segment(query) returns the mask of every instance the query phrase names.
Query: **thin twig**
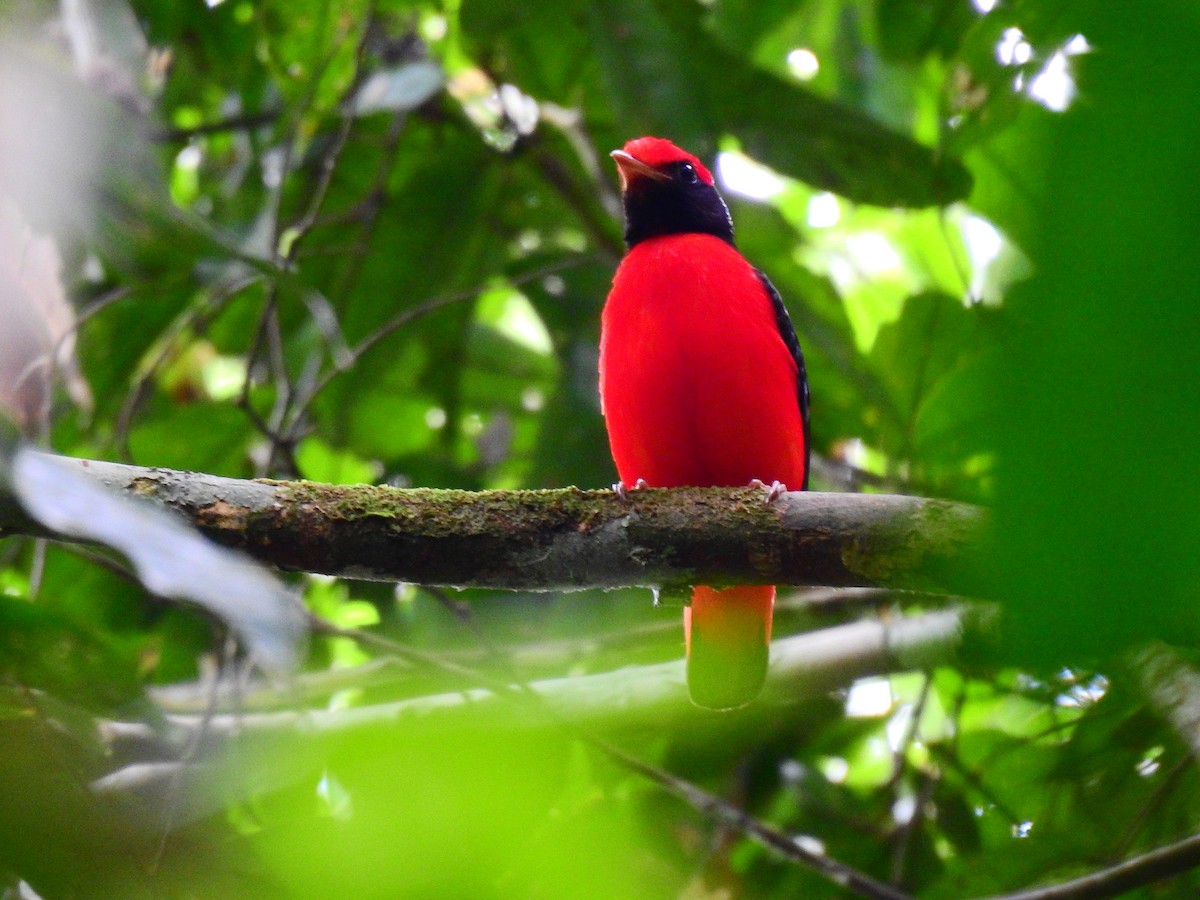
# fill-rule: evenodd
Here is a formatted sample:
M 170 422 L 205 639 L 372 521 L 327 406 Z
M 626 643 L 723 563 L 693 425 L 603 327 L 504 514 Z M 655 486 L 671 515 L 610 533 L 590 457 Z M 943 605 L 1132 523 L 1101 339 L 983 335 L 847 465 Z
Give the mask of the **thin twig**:
M 830 857 L 802 837 L 793 837 L 779 831 L 699 786 L 645 763 L 598 737 L 588 736 L 587 741 L 623 766 L 642 775 L 682 800 L 699 812 L 736 830 L 762 846 L 779 854 L 790 861 L 802 864 L 855 894 L 873 900 L 908 900 L 908 895 L 853 868 Z
M 530 148 L 530 156 L 543 180 L 561 196 L 564 201 L 575 213 L 599 248 L 611 258 L 618 258 L 624 249 L 621 241 L 613 236 L 614 232 L 611 219 L 596 214 L 591 185 L 584 187 L 577 183 L 559 157 L 547 151 L 535 141 Z
M 124 458 L 131 459 L 131 453 L 128 443 L 128 435 L 138 408 L 149 393 L 155 379 L 162 368 L 178 349 L 177 343 L 181 335 L 190 329 L 202 330 L 209 319 L 217 313 L 240 292 L 260 279 L 259 271 L 239 272 L 215 286 L 211 295 L 205 300 L 184 310 L 164 331 L 158 352 L 141 372 L 127 394 L 118 414 L 113 441 Z
M 252 130 L 267 125 L 273 124 L 282 114 L 282 110 L 276 109 L 253 113 L 246 113 L 189 127 L 177 127 L 160 129 L 151 133 L 151 140 L 158 143 L 176 143 L 189 141 L 195 138 L 232 131 Z
M 561 107 L 551 102 L 542 101 L 541 106 L 541 120 L 560 131 L 574 152 L 579 163 L 587 176 L 595 185 L 603 208 L 614 219 L 619 219 L 622 213 L 622 201 L 620 193 L 616 188 L 612 168 L 606 171 L 595 151 L 595 145 L 584 126 L 584 116 L 579 110 Z M 622 252 L 618 245 L 616 252 Z
M 932 679 L 930 673 L 927 671 L 922 673 L 923 679 L 922 685 L 912 709 L 904 734 L 893 755 L 893 772 L 888 786 L 894 789 L 898 786 L 908 767 L 908 749 L 915 740 L 931 689 Z
M 929 748 L 932 755 L 937 756 L 941 762 L 956 773 L 968 787 L 973 790 L 1000 813 L 1011 825 L 1023 821 L 1023 817 L 1019 815 L 988 787 L 984 784 L 981 775 L 964 765 L 957 755 L 956 748 L 942 748 L 938 743 L 932 743 Z
M 63 551 L 86 561 L 90 564 L 105 570 L 130 584 L 141 586 L 141 582 L 134 571 L 118 559 L 97 550 L 87 545 L 62 542 L 54 542 L 56 547 Z
M 95 297 L 76 313 L 75 319 L 71 327 L 64 335 L 60 337 L 53 350 L 55 356 L 59 351 L 62 343 L 65 338 L 76 333 L 83 324 L 110 306 L 134 294 L 134 289 L 126 285 L 111 289 Z M 161 284 L 157 287 L 160 291 L 166 286 Z
M 473 300 L 485 290 L 486 285 L 479 285 L 472 288 L 436 296 L 420 302 L 403 310 L 381 325 L 348 350 L 344 357 L 318 379 L 309 391 L 295 406 L 293 414 L 297 418 L 305 413 L 312 403 L 330 384 L 333 380 L 350 369 L 380 342 L 401 328 L 422 317 L 445 307 Z M 511 279 L 510 284 L 515 287 L 594 261 L 592 254 L 567 258 Z
M 272 306 L 267 322 L 267 350 L 272 372 L 272 381 L 275 386 L 274 399 L 268 424 L 271 447 L 268 463 L 268 471 L 277 471 L 286 477 L 298 477 L 299 471 L 294 454 L 294 443 L 288 440 L 282 430 L 282 424 L 292 401 L 294 386 L 287 364 L 277 301 Z M 276 461 L 281 455 L 283 460 L 277 465 Z
M 918 773 L 918 788 L 914 797 L 912 814 L 899 830 L 893 850 L 889 879 L 892 884 L 898 885 L 903 883 L 912 840 L 922 826 L 925 820 L 925 811 L 940 781 L 939 773 L 936 769 Z
M 321 74 L 314 78 L 312 87 L 298 109 L 291 138 L 287 141 L 280 185 L 275 196 L 275 229 L 274 250 L 281 266 L 286 268 L 292 265 L 301 246 L 316 224 L 356 121 L 356 115 L 352 99 L 362 82 L 366 52 L 375 16 L 375 4 L 372 0 L 366 12 L 354 55 L 354 73 L 342 98 L 340 123 L 330 145 L 321 157 L 317 178 L 306 207 L 298 219 L 285 228 L 279 228 L 279 214 L 283 191 L 282 180 L 289 172 L 304 114 L 314 99 Z M 251 379 L 247 378 L 239 403 L 255 427 L 270 442 L 270 449 L 261 465 L 263 472 L 280 470 L 293 476 L 299 472 L 293 450 L 301 428 L 300 416 L 292 414 L 293 404 L 298 392 L 283 358 L 283 344 L 278 315 L 279 285 L 272 282 L 248 358 L 248 367 L 253 366 L 265 342 L 271 367 L 271 380 L 277 386 L 270 416 L 265 417 L 252 408 L 249 395 Z M 326 58 L 321 67 L 322 72 L 329 62 Z M 337 357 L 337 347 L 330 354 Z M 324 332 L 318 321 L 318 332 Z
M 21 388 L 29 378 L 44 377 L 47 386 L 40 409 L 36 417 L 36 439 L 39 445 L 48 446 L 50 435 L 50 419 L 53 397 L 52 387 L 63 373 L 63 348 L 70 342 L 75 340 L 83 323 L 104 309 L 131 294 L 133 289 L 126 286 L 109 291 L 89 303 L 85 309 L 75 314 L 69 326 L 60 333 L 45 354 L 34 358 L 16 378 L 13 385 L 14 391 Z
M 183 800 L 186 781 L 187 767 L 195 762 L 210 722 L 216 713 L 219 696 L 217 687 L 220 677 L 220 665 L 214 665 L 211 669 L 211 686 L 207 702 L 200 719 L 200 725 L 186 744 L 178 760 L 180 767 L 170 772 L 163 812 L 162 828 L 152 866 L 157 868 L 165 854 L 167 845 Z M 225 654 L 230 661 L 235 658 L 236 646 L 232 638 L 226 637 Z
M 1200 834 L 1196 834 L 1172 844 L 1159 848 L 1116 865 L 1055 885 L 988 897 L 982 900 L 1102 900 L 1185 873 L 1200 866 Z
M 407 110 L 396 113 L 390 125 L 381 159 L 365 198 L 352 213 L 361 216 L 359 236 L 350 253 L 346 267 L 342 270 L 332 294 L 334 298 L 346 298 L 359 278 L 368 252 L 373 234 L 384 206 L 387 182 L 395 163 L 408 114 Z M 312 401 L 328 382 L 328 377 L 315 373 L 299 391 L 300 401 L 293 404 L 289 420 L 283 427 L 286 437 L 293 441 L 298 440 Z M 339 325 L 334 340 L 328 340 L 333 373 L 345 371 L 353 365 L 355 358 L 352 351 L 347 346 Z M 299 246 L 292 246 L 293 258 L 299 253 Z
M 923 810 L 932 792 L 932 786 L 936 784 L 936 779 L 931 773 L 918 773 L 921 786 L 916 795 L 912 814 L 897 830 L 893 849 L 889 881 L 894 884 L 902 883 L 912 838 L 924 821 Z M 899 788 L 909 767 L 908 751 L 918 735 L 921 720 L 931 691 L 932 679 L 928 671 L 923 674 L 922 686 L 911 712 L 903 738 L 898 744 L 893 757 L 893 772 L 889 785 L 894 791 Z
M 1161 783 L 1134 816 L 1124 836 L 1118 845 L 1116 856 L 1124 856 L 1128 854 L 1142 829 L 1167 798 L 1172 795 L 1180 779 L 1184 773 L 1191 770 L 1194 764 L 1194 759 L 1188 755 L 1184 755 L 1165 773 Z
M 281 442 L 269 423 L 254 406 L 251 399 L 251 392 L 256 381 L 255 376 L 256 363 L 260 356 L 266 343 L 271 321 L 277 321 L 277 298 L 278 286 L 273 282 L 268 285 L 263 308 L 257 323 L 249 346 L 246 352 L 246 372 L 236 404 L 248 418 L 252 426 L 270 442 L 270 449 L 258 469 L 260 475 L 271 468 L 279 451 Z

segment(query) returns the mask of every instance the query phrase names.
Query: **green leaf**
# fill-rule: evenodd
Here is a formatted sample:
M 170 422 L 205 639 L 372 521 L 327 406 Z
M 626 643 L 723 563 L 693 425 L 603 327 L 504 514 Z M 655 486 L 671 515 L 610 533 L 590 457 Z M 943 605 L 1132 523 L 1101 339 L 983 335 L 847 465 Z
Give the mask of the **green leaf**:
M 600 67 L 599 77 L 622 124 L 625 138 L 647 133 L 665 135 L 703 157 L 712 155 L 721 134 L 735 134 L 747 152 L 775 169 L 860 202 L 891 206 L 926 206 L 952 202 L 969 192 L 970 179 L 962 165 L 883 127 L 860 112 L 822 98 L 800 86 L 753 67 L 715 41 L 702 26 L 702 7 L 688 0 L 659 0 L 655 3 L 609 0 L 588 5 L 582 35 L 578 3 L 570 2 L 536 4 L 537 13 L 524 13 L 527 4 L 487 2 L 487 19 L 476 18 L 484 0 L 478 0 L 463 11 L 471 33 L 483 33 L 483 22 L 504 21 L 496 42 L 505 51 L 487 59 L 494 71 L 531 93 L 564 103 L 568 89 L 522 67 L 541 55 L 528 53 L 531 47 L 570 48 L 576 59 L 584 60 L 590 47 Z M 573 89 L 593 86 L 594 75 L 585 67 L 560 69 L 578 75 Z
M 168 405 L 160 400 L 138 419 L 129 436 L 130 451 L 134 459 L 151 464 L 184 469 L 198 469 L 215 474 L 242 475 L 246 470 L 247 440 L 244 415 L 230 404 L 205 402 L 182 405 Z
M 943 385 L 982 351 L 985 341 L 983 326 L 984 310 L 980 307 L 967 307 L 954 298 L 943 294 L 927 292 L 909 297 L 905 303 L 900 319 L 881 328 L 870 354 L 871 365 L 887 388 L 903 430 L 898 432 L 880 430 L 882 448 L 902 458 L 911 458 L 916 448 L 918 422 L 923 413 L 926 420 L 925 438 L 938 426 L 938 391 L 944 391 L 955 405 L 952 415 L 965 417 L 967 423 L 979 417 L 969 408 L 978 395 L 970 392 L 955 394 L 953 384 Z
M 375 483 L 380 473 L 378 465 L 346 451 L 336 450 L 317 437 L 312 436 L 301 441 L 297 448 L 296 459 L 302 477 L 307 480 L 339 484 Z
M 96 636 L 62 616 L 24 599 L 0 595 L 0 682 L 52 694 L 64 701 L 101 712 L 110 712 L 126 706 L 142 696 L 134 662 Z
M 969 3 L 961 3 L 956 0 L 880 0 L 876 4 L 876 24 L 881 53 L 887 58 L 908 63 L 916 63 L 933 54 L 947 58 L 956 52 L 964 35 L 978 16 Z

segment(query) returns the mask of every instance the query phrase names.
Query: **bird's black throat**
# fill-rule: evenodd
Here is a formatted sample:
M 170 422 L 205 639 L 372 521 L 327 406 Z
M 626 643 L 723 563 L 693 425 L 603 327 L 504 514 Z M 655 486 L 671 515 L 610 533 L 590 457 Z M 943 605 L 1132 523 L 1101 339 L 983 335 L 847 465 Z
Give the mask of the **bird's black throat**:
M 703 233 L 713 235 L 730 244 L 734 244 L 732 223 L 729 211 L 715 187 L 701 181 L 687 182 L 679 178 L 659 181 L 644 176 L 631 181 L 624 194 L 625 227 L 624 240 L 629 248 L 646 239 L 669 234 Z

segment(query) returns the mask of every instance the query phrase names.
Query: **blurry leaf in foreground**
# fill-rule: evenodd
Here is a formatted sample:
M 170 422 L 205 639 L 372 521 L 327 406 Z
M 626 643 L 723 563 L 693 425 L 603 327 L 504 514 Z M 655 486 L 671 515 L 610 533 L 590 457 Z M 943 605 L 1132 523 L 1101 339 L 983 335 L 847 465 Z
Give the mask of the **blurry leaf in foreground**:
M 283 674 L 295 667 L 301 654 L 306 627 L 306 614 L 298 600 L 282 583 L 249 558 L 212 543 L 163 510 L 107 490 L 65 461 L 23 447 L 14 454 L 10 476 L 11 488 L 29 514 L 51 530 L 68 536 L 104 543 L 120 551 L 130 560 L 146 588 L 161 597 L 192 602 L 227 622 L 245 644 L 252 658 L 268 672 Z
M 310 886 L 337 882 L 341 896 L 514 897 L 523 896 L 597 898 L 646 896 L 645 883 L 665 884 L 662 895 L 673 895 L 674 872 L 645 851 L 646 835 L 637 815 L 637 792 L 618 792 L 609 786 L 616 775 L 605 761 L 586 760 L 583 784 L 576 770 L 581 753 L 555 729 L 546 729 L 535 714 L 513 708 L 507 710 L 508 728 L 493 729 L 468 726 L 387 728 L 344 737 L 326 756 L 316 777 L 262 799 L 259 807 L 263 829 L 253 843 L 262 860 L 286 886 L 286 896 L 308 897 L 320 894 Z M 284 769 L 304 754 L 303 745 L 273 744 Z M 330 773 L 337 778 L 337 809 L 353 813 L 344 819 L 330 813 L 327 780 Z
M 0 193 L 18 203 L 35 227 L 82 238 L 92 224 L 97 191 L 151 172 L 140 120 L 112 95 L 88 86 L 69 69 L 61 47 L 44 39 L 43 32 L 9 19 L 0 3 Z M 87 62 L 78 58 L 79 69 L 103 82 L 111 80 L 100 72 L 99 57 Z
M 71 398 L 79 407 L 90 410 L 92 398 L 89 386 L 79 370 L 75 357 L 75 316 L 62 284 L 60 255 L 52 237 L 36 235 L 28 226 L 15 204 L 0 197 L 0 319 L 4 324 L 0 337 L 0 408 L 9 414 L 23 430 L 30 431 L 47 415 L 55 370 L 62 372 Z
M 1061 667 L 1064 656 L 1103 656 L 1153 636 L 1174 642 L 1200 642 L 1195 590 L 1200 578 L 1200 472 L 1194 462 L 1200 438 L 1200 381 L 1196 376 L 1196 340 L 1200 323 L 1195 287 L 1200 281 L 1200 221 L 1191 202 L 1170 202 L 1194 194 L 1194 151 L 1200 140 L 1200 120 L 1179 115 L 1200 75 L 1200 60 L 1191 49 L 1200 38 L 1200 18 L 1192 7 L 1158 1 L 1139 6 L 1138 29 L 1105 5 L 1080 5 L 1076 26 L 1095 46 L 1107 48 L 1081 61 L 1079 91 L 1088 99 L 1047 124 L 1048 173 L 1042 225 L 1031 255 L 1038 274 L 1005 301 L 1011 326 L 996 381 L 1000 391 L 994 429 L 1002 470 L 997 493 L 998 577 L 1014 634 L 1012 644 L 1039 661 Z

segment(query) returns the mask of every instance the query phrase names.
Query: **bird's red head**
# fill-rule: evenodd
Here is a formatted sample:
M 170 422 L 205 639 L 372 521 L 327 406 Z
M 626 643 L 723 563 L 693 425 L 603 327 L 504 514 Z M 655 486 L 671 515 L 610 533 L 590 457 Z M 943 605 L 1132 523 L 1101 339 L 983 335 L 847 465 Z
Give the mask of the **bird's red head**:
M 681 149 L 667 139 L 648 136 L 628 141 L 620 151 L 614 151 L 612 155 L 616 161 L 624 179 L 627 181 L 631 174 L 648 174 L 628 163 L 632 161 L 664 174 L 672 165 L 683 163 L 690 164 L 702 182 L 710 186 L 715 183 L 711 172 L 694 156 Z

